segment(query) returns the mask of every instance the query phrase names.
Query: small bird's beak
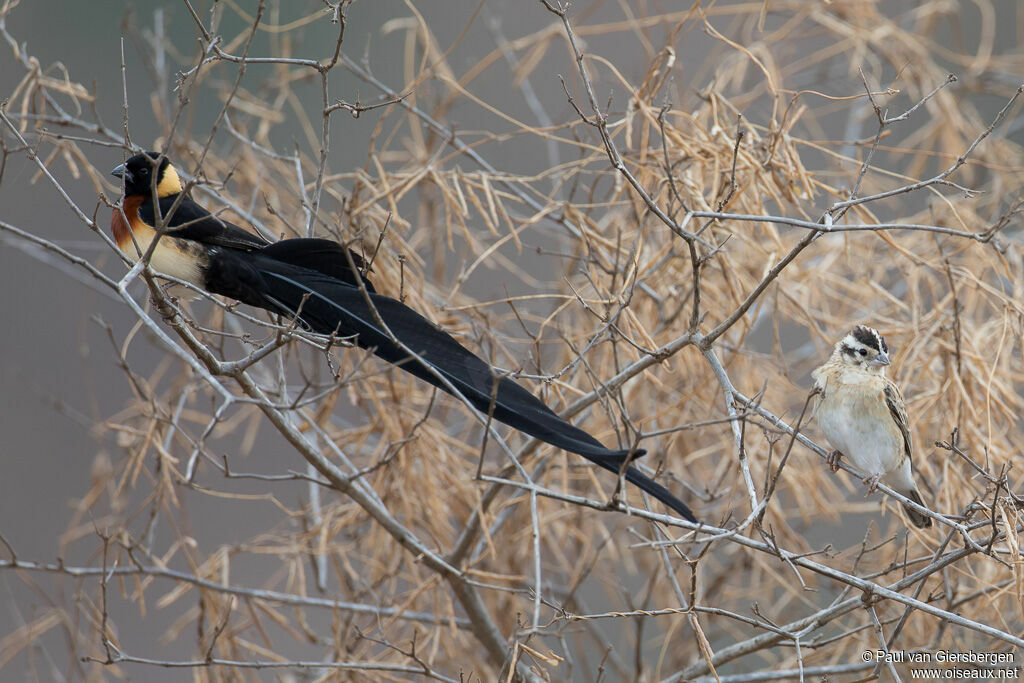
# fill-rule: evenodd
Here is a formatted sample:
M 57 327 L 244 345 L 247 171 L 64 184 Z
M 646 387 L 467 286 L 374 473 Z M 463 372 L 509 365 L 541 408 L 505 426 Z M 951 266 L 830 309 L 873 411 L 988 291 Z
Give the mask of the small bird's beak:
M 126 169 L 124 163 L 114 168 L 110 173 L 110 175 L 123 179 L 127 183 L 131 183 L 134 179 L 132 173 Z
M 870 361 L 869 365 L 874 366 L 890 366 L 890 360 L 888 356 L 885 352 L 881 352 L 876 358 Z

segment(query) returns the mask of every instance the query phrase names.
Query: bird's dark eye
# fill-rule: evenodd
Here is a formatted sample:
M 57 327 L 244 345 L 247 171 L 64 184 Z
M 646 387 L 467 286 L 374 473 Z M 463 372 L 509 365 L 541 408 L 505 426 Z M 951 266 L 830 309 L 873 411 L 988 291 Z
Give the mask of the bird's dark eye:
M 145 167 L 142 167 L 139 172 L 141 176 L 145 176 L 149 174 L 149 169 Z
M 867 351 L 865 349 L 861 349 L 860 348 L 859 353 L 861 356 L 865 356 L 867 355 Z

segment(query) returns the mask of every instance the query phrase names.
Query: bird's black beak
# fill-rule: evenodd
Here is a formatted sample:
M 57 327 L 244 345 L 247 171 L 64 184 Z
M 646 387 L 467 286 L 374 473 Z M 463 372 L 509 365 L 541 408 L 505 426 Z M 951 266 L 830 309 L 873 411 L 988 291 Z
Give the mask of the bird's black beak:
M 111 175 L 122 179 L 127 183 L 131 183 L 134 179 L 132 173 L 126 169 L 124 163 L 114 168 L 110 173 Z

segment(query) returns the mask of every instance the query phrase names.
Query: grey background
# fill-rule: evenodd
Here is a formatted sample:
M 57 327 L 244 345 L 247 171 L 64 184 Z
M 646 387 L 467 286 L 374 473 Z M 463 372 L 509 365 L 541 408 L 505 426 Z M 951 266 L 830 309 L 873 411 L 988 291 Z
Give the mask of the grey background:
M 130 312 L 80 279 L 25 254 L 21 245 L 0 237 L 0 378 L 4 408 L 0 415 L 0 532 L 24 559 L 51 561 L 63 552 L 55 545 L 75 513 L 71 505 L 89 487 L 90 471 L 99 452 L 118 462 L 118 448 L 110 434 L 93 429 L 122 408 L 132 394 L 107 335 L 94 319 L 109 322 L 119 343 L 134 323 Z M 109 127 L 120 125 L 120 39 L 123 20 L 151 25 L 153 3 L 25 1 L 11 13 L 7 29 L 47 66 L 59 60 L 69 68 L 73 80 L 98 86 L 100 116 Z M 35 169 L 20 153 L 9 156 L 0 187 L 0 218 L 58 242 L 116 277 L 124 268 L 58 199 L 45 179 L 30 185 Z M 344 51 L 356 57 L 367 48 L 375 76 L 398 89 L 403 84 L 401 67 L 392 57 L 402 51 L 401 37 L 381 35 L 380 27 L 387 19 L 410 14 L 401 2 L 358 2 L 349 9 Z M 531 2 L 491 2 L 450 58 L 459 75 L 494 46 L 485 22 L 499 20 L 502 33 L 511 40 L 550 25 L 553 19 L 539 4 Z M 267 501 L 219 507 L 216 500 L 179 489 L 193 522 L 189 532 L 206 548 L 237 537 L 238 525 L 270 526 L 280 515 Z M 125 40 L 133 139 L 148 144 L 160 131 L 147 119 L 152 81 L 137 57 L 145 45 Z M 362 164 L 375 118 L 371 112 L 356 120 L 342 113 L 333 117 L 331 169 L 340 170 Z M 48 598 L 5 573 L 0 573 L 0 637 L 46 606 Z M 138 632 L 122 633 L 129 650 L 161 658 L 185 657 L 193 650 L 188 635 L 169 645 L 157 639 L 176 615 L 154 610 Z M 474 93 L 525 121 L 535 120 L 519 89 L 511 88 L 507 66 L 501 62 L 472 84 Z M 476 5 L 470 2 L 417 3 L 443 50 L 459 35 Z M 509 171 L 540 171 L 549 165 L 546 148 L 514 141 L 488 147 L 483 156 Z M 594 40 L 594 49 L 634 79 L 645 71 L 648 59 L 632 43 Z M 571 116 L 554 71 L 541 69 L 531 83 L 553 119 L 563 122 Z M 242 461 L 247 469 L 279 472 L 282 453 L 293 457 L 278 437 L 263 429 L 259 446 Z M 504 130 L 508 125 L 475 106 L 460 101 L 445 122 L 462 130 Z M 707 69 L 708 38 L 695 33 L 683 41 L 676 68 L 688 84 L 695 69 Z M 189 55 L 195 51 L 195 31 L 183 5 L 165 1 L 167 32 Z M 333 28 L 320 22 L 307 28 L 303 56 L 325 57 L 334 44 Z M 353 102 L 358 94 L 367 102 L 377 93 L 339 70 L 332 77 L 333 95 Z M 91 183 L 74 179 L 57 163 L 58 176 L 76 202 L 88 212 L 97 204 Z M 7 96 L 24 74 L 5 45 L 0 46 L 0 94 Z M 512 272 L 479 276 L 475 286 L 485 298 L 488 290 L 523 289 Z M 50 659 L 50 652 L 38 651 L 33 665 L 43 681 L 76 665 Z M 62 559 L 69 563 L 96 563 L 94 540 L 69 544 Z M 142 370 L 155 367 L 163 355 L 149 343 L 132 345 L 132 362 Z M 121 163 L 120 149 L 83 146 L 101 170 Z M 134 680 L 181 680 L 188 674 L 128 666 Z M 586 21 L 622 19 L 621 9 L 614 3 L 598 3 L 586 14 Z M 265 567 L 255 563 L 235 566 L 234 578 L 245 586 L 262 579 Z M 196 116 L 212 119 L 220 104 L 212 101 L 195 101 Z M 289 138 L 304 139 L 286 124 L 275 132 L 275 143 L 286 149 Z M 809 71 L 801 87 L 812 87 L 835 76 L 824 71 Z M 75 582 L 43 575 L 34 578 L 49 587 L 60 584 L 69 596 Z M 305 487 L 274 485 L 277 494 L 298 501 Z M 312 85 L 301 92 L 312 113 L 319 108 L 319 93 Z M 132 625 L 134 609 L 121 600 L 118 622 Z M 560 42 L 556 58 L 567 78 L 570 67 Z M 23 674 L 9 667 L 0 672 L 1 680 L 22 680 Z M 1000 25 L 1000 39 L 1013 40 L 1014 27 Z M 963 34 L 973 36 L 970 14 L 963 16 Z M 836 117 L 837 138 L 850 122 Z M 266 54 L 262 36 L 252 53 Z M 545 272 L 546 263 L 530 263 L 531 270 Z M 238 491 L 254 491 L 252 484 L 237 484 Z M 108 210 L 100 208 L 100 223 L 106 223 Z M 906 4 L 886 3 L 895 12 Z

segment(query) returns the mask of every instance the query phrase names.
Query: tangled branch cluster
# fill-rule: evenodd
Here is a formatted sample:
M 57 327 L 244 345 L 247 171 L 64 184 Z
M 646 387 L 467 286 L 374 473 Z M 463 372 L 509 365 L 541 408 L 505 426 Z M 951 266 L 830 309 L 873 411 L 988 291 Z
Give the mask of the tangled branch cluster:
M 666 515 L 573 456 L 510 432 L 481 428 L 480 415 L 350 346 L 196 291 L 165 287 L 147 266 L 122 258 L 102 268 L 31 226 L 0 219 L 1 238 L 31 247 L 41 263 L 60 263 L 119 301 L 126 320 L 103 324 L 132 398 L 101 429 L 120 446 L 120 460 L 99 468 L 71 527 L 93 520 L 57 563 L 23 557 L 10 545 L 0 567 L 39 583 L 46 573 L 73 577 L 85 598 L 33 617 L 0 641 L 0 665 L 16 666 L 29 644 L 72 650 L 82 679 L 141 665 L 191 668 L 214 681 L 269 667 L 376 678 L 523 679 L 769 680 L 821 676 L 906 675 L 895 663 L 860 657 L 864 651 L 1014 651 L 1024 644 L 1024 571 L 1020 487 L 1010 467 L 1021 438 L 1024 266 L 1019 245 L 1024 159 L 1019 143 L 1023 54 L 951 50 L 930 39 L 944 19 L 941 2 L 925 3 L 906 16 L 888 17 L 870 2 L 795 0 L 759 10 L 737 3 L 603 21 L 550 0 L 531 7 L 540 29 L 510 40 L 487 9 L 459 14 L 461 34 L 442 46 L 430 15 L 411 2 L 383 26 L 385 37 L 401 37 L 402 83 L 382 82 L 369 61 L 350 58 L 355 9 L 341 1 L 297 17 L 285 5 L 215 3 L 207 14 L 185 0 L 198 53 L 172 51 L 160 19 L 145 34 L 160 148 L 179 161 L 197 200 L 267 237 L 327 235 L 372 256 L 375 286 L 435 320 L 605 443 L 647 448 L 642 467 L 693 504 L 700 526 Z M 895 352 L 893 373 L 906 391 L 931 529 L 905 531 L 895 491 L 865 498 L 856 470 L 832 476 L 809 417 L 808 374 L 841 335 L 860 321 L 881 329 Z M 124 126 L 110 129 L 92 110 L 94 92 L 27 52 L 6 24 L 17 3 L 0 9 L 0 32 L 23 78 L 0 112 L 2 156 L 26 161 L 96 243 L 117 251 L 103 224 L 118 191 L 101 170 L 149 144 L 132 138 L 144 93 L 122 73 Z M 195 540 L 188 513 L 193 492 L 230 508 L 255 495 L 274 502 L 280 522 L 209 547 Z M 190 642 L 191 657 L 172 658 L 126 634 L 153 609 L 175 611 L 165 639 Z M 346 113 L 374 121 L 361 168 L 340 170 L 332 161 Z M 270 432 L 278 436 L 275 472 L 242 471 Z M 460 74 L 452 53 L 480 32 L 492 47 Z M 514 83 L 515 110 L 482 94 L 494 78 Z M 80 205 L 66 188 L 81 176 L 95 187 L 96 207 Z M 169 361 L 140 368 L 132 348 L 152 343 Z M 216 101 L 214 120 L 199 127 L 188 114 L 198 101 Z M 296 121 L 305 138 L 285 149 L 277 130 Z M 481 130 L 455 130 L 454 110 L 474 112 Z M 374 93 L 338 100 L 339 81 Z M 631 41 L 628 64 L 602 56 Z M 697 65 L 681 60 L 693 42 L 707 57 Z M 328 25 L 329 44 L 304 39 Z

